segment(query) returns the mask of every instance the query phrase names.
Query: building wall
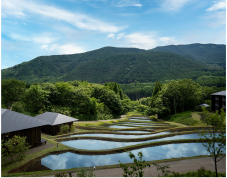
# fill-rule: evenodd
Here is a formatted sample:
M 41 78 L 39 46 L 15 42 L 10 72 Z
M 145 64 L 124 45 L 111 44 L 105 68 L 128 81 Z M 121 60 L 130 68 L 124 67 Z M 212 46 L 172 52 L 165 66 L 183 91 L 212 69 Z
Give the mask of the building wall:
M 48 125 L 42 126 L 41 131 L 44 133 L 51 135 L 58 135 L 56 134 L 60 133 L 60 126 L 64 124 L 61 124 L 52 126 Z M 65 126 L 66 124 L 69 125 L 69 129 L 73 124 L 73 122 L 67 122 L 69 123 L 64 123 Z
M 41 143 L 41 127 L 36 127 L 34 128 L 26 129 L 18 131 L 10 132 L 11 133 L 2 134 L 2 140 L 7 140 L 11 138 L 15 135 L 23 137 L 26 137 L 26 141 L 30 146 L 31 144 L 31 148 L 35 147 L 39 144 L 37 143 Z
M 225 113 L 226 111 L 226 96 L 212 95 L 212 111 L 217 112 L 215 111 L 219 111 L 220 114 L 220 109 L 223 108 L 224 108 Z

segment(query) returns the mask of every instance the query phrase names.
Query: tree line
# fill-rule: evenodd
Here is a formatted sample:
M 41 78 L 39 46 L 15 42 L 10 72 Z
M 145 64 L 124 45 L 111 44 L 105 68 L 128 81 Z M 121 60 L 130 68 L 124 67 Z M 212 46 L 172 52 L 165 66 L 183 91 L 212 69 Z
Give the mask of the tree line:
M 139 99 L 140 106 L 136 109 L 146 115 L 151 115 L 158 114 L 160 118 L 164 118 L 170 115 L 178 113 L 197 108 L 199 104 L 205 103 L 210 104 L 212 99 L 210 94 L 220 91 L 227 90 L 223 87 L 218 88 L 214 86 L 210 87 L 204 86 L 204 87 L 190 79 L 183 79 L 181 80 L 171 80 L 170 82 L 161 84 L 157 81 L 156 83 L 151 97 L 143 98 Z
M 105 86 L 97 84 L 89 83 L 85 81 L 77 81 L 50 83 L 38 83 L 30 85 L 25 83 L 26 82 L 13 79 L 3 79 L 2 82 L 2 107 L 5 108 L 11 109 L 15 111 L 33 116 L 40 114 L 47 111 L 60 113 L 83 120 L 111 119 L 125 113 L 134 108 L 134 104 L 123 92 L 118 83 L 114 82 L 106 83 Z

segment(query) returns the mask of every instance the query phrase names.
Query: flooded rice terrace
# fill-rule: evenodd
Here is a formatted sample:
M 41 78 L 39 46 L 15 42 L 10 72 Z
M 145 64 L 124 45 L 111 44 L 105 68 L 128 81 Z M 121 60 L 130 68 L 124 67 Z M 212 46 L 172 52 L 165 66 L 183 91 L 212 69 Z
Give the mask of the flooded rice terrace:
M 150 131 L 146 131 L 147 127 L 155 127 L 154 130 L 158 131 L 158 127 L 162 127 L 173 128 L 173 125 L 157 122 L 152 121 L 147 117 L 133 117 L 126 121 L 117 123 L 106 127 L 109 128 L 120 129 L 118 130 L 113 130 L 112 133 L 92 133 L 71 135 L 63 138 L 71 138 L 87 136 L 92 137 L 88 139 L 79 138 L 75 140 L 63 141 L 61 143 L 70 147 L 78 149 L 89 150 L 98 150 L 102 151 L 105 150 L 116 149 L 127 146 L 132 146 L 140 144 L 161 141 L 169 140 L 190 139 L 197 139 L 200 137 L 195 133 L 170 136 L 169 134 L 174 133 L 179 133 L 174 131 L 162 131 L 159 128 L 159 132 L 153 134 L 151 129 L 147 129 Z M 122 163 L 130 163 L 134 160 L 131 160 L 126 152 L 120 153 L 109 154 L 99 155 L 84 155 L 87 152 L 83 152 L 83 155 L 70 152 L 60 154 L 56 155 L 57 154 L 50 155 L 41 159 L 41 164 L 46 167 L 53 170 L 60 169 L 67 169 L 79 167 L 88 167 L 110 165 L 119 164 L 119 160 Z M 189 157 L 201 155 L 207 155 L 208 153 L 202 143 L 179 143 L 175 144 L 168 144 L 156 146 L 152 146 L 138 149 L 138 147 L 131 151 L 136 155 L 140 151 L 142 151 L 144 160 L 149 161 L 166 159 L 184 157 Z M 118 139 L 138 139 L 145 138 L 145 141 L 133 141 L 128 142 L 124 141 L 105 141 L 105 138 Z M 158 138 L 154 139 L 146 137 L 149 137 L 157 136 L 162 134 L 164 138 Z M 97 137 L 102 138 L 102 140 L 95 139 Z M 167 135 L 164 137 L 165 133 Z

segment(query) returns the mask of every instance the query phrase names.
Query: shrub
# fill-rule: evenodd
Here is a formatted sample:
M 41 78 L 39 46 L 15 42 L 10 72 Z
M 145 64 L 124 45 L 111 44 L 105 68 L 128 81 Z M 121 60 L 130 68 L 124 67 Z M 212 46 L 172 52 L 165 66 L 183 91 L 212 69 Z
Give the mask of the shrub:
M 133 160 L 134 164 L 133 165 L 129 167 L 125 164 L 120 163 L 120 167 L 123 169 L 124 173 L 123 172 L 123 177 L 133 176 L 134 177 L 142 177 L 144 173 L 143 169 L 147 167 L 148 165 L 150 168 L 150 164 L 146 164 L 144 159 L 143 161 L 142 159 L 143 155 L 142 152 L 138 152 L 139 160 L 136 159 L 134 154 L 129 151 L 129 156 L 132 160 L 133 157 Z M 130 167 L 131 169 L 131 170 L 129 169 Z
M 66 124 L 66 126 L 65 124 L 63 130 L 64 132 L 65 133 L 69 132 L 69 125 Z

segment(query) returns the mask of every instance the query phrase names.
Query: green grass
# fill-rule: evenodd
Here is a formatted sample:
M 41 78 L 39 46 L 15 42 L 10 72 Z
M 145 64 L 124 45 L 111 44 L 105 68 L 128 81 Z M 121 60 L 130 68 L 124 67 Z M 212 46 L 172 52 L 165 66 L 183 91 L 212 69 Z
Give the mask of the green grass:
M 192 116 L 191 111 L 186 111 L 184 112 L 175 114 L 168 117 L 165 119 L 171 122 L 173 122 L 180 123 L 185 125 L 192 126 L 196 125 L 198 122 L 198 121 L 192 118 Z

